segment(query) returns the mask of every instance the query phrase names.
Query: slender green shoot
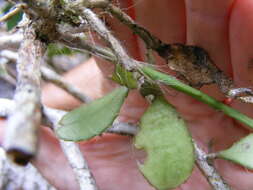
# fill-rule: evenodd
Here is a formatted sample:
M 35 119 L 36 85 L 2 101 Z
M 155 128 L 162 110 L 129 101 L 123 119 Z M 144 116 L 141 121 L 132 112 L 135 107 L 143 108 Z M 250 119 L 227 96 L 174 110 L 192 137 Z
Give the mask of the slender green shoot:
M 196 99 L 204 103 L 205 103 L 214 108 L 221 111 L 227 115 L 239 121 L 244 124 L 245 124 L 251 128 L 253 128 L 253 119 L 230 107 L 222 103 L 202 92 L 183 83 L 173 77 L 155 70 L 155 69 L 149 66 L 145 66 L 140 68 L 140 71 L 146 75 L 152 80 L 161 82 L 179 91 L 191 96 Z

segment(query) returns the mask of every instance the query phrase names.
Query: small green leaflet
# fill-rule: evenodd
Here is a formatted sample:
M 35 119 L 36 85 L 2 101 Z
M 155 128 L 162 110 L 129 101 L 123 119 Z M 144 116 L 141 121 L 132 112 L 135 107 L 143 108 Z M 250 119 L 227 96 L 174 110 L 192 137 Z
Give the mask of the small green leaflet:
M 233 162 L 241 165 L 249 169 L 253 169 L 253 134 L 251 134 L 243 138 L 237 142 L 228 149 L 222 151 L 218 153 L 218 157 L 224 159 L 229 160 Z
M 51 43 L 51 44 L 48 45 L 47 50 L 47 54 L 49 58 L 50 56 L 50 58 L 56 55 L 70 55 L 74 53 L 74 51 L 66 47 L 60 47 L 59 45 Z
M 162 97 L 155 98 L 155 100 L 142 117 L 140 126 L 141 128 L 135 139 L 135 145 L 137 149 L 143 148 L 147 153 L 147 157 L 143 165 L 139 165 L 139 169 L 146 178 L 156 189 L 163 190 L 173 189 L 184 183 L 191 174 L 194 164 L 194 149 L 193 144 L 185 123 L 180 117 L 174 108 Z
M 127 86 L 128 88 L 133 89 L 137 88 L 138 84 L 137 86 L 137 80 L 134 78 L 133 73 L 128 71 L 119 64 L 116 64 L 115 69 L 115 70 L 112 76 L 112 80 L 116 82 L 121 85 Z
M 62 127 L 58 128 L 56 131 L 57 136 L 63 140 L 72 141 L 77 141 L 86 140 L 98 135 L 105 131 L 107 127 L 109 127 L 118 115 L 121 107 L 128 93 L 128 89 L 125 87 L 120 87 L 115 90 L 109 94 L 105 96 L 90 103 L 91 104 L 81 106 L 65 115 L 60 121 L 59 123 Z

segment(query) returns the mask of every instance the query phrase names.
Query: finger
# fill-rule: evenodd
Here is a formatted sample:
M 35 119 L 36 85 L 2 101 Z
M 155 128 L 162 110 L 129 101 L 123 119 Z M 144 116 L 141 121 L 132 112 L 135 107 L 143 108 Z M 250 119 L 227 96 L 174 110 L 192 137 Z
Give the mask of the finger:
M 196 45 L 201 47 L 205 49 L 209 53 L 215 64 L 227 73 L 231 72 L 230 58 L 228 38 L 228 20 L 229 12 L 232 6 L 233 0 L 225 0 L 221 1 L 217 0 L 208 0 L 204 1 L 200 0 L 185 0 L 186 18 L 186 22 L 187 30 L 186 28 L 187 43 L 191 45 Z M 184 95 L 180 95 L 175 98 L 172 97 L 174 105 L 176 105 L 184 115 L 190 116 L 192 120 L 200 117 L 198 116 L 206 117 L 210 112 L 208 106 L 201 104 L 197 101 Z M 217 98 L 221 99 L 223 95 L 216 93 L 219 91 L 213 86 L 209 86 L 205 89 L 205 92 Z M 190 106 L 193 109 L 189 109 Z
M 136 18 L 136 21 L 143 26 L 153 34 L 159 38 L 164 42 L 171 43 L 185 43 L 186 35 L 185 7 L 184 0 L 180 0 L 174 1 L 175 0 L 159 1 L 159 2 L 152 0 L 134 0 L 135 5 L 134 6 Z M 141 47 L 142 56 L 144 55 L 145 45 L 139 40 L 140 49 Z
M 231 14 L 230 31 L 230 35 L 231 53 L 233 70 L 234 78 L 235 83 L 239 86 L 248 86 L 252 85 L 253 79 L 253 54 L 252 47 L 253 41 L 252 37 L 253 27 L 253 13 L 252 15 L 253 2 L 249 0 L 242 0 L 240 1 L 236 1 L 234 8 Z
M 185 0 L 186 12 L 186 38 L 187 44 L 200 46 L 206 50 L 209 54 L 211 58 L 217 66 L 226 72 L 231 74 L 230 55 L 228 39 L 228 22 L 229 14 L 233 1 L 234 0 L 225 0 L 221 1 L 217 0 L 208 0 L 204 1 L 200 0 Z M 207 106 L 203 106 L 203 104 L 199 104 L 198 101 L 188 98 L 184 96 L 179 97 L 173 99 L 175 105 L 180 108 L 181 112 L 187 115 L 191 114 L 193 119 L 199 116 L 199 115 L 208 114 L 207 112 L 202 112 L 202 110 L 207 110 Z M 222 95 L 217 93 L 219 91 L 213 86 L 209 86 L 205 90 L 205 92 L 221 100 Z M 179 99 L 185 99 L 183 104 Z M 192 110 L 188 110 L 189 106 L 191 106 Z
M 233 9 L 231 14 L 230 29 L 231 56 L 232 62 L 234 79 L 235 83 L 238 87 L 251 87 L 253 84 L 253 69 L 252 65 L 253 55 L 252 47 L 253 41 L 252 35 L 253 31 L 253 13 L 252 15 L 253 2 L 249 0 L 236 1 Z M 235 107 L 243 112 L 249 114 L 247 115 L 253 116 L 252 105 L 248 105 L 244 104 L 236 103 Z
M 208 51 L 212 58 L 219 67 L 227 72 L 229 71 L 229 48 L 228 50 L 229 43 L 228 38 L 230 37 L 226 34 L 228 23 L 228 17 L 233 1 L 205 1 L 193 0 L 191 1 L 186 1 L 187 9 L 187 25 L 189 30 L 187 33 L 187 40 L 189 44 L 195 44 L 203 47 Z M 191 123 L 191 129 L 193 133 L 193 137 L 202 141 L 202 144 L 206 144 L 212 140 L 214 144 L 212 148 L 216 151 L 221 150 L 230 146 L 237 140 L 241 137 L 246 135 L 247 132 L 235 126 L 237 124 L 220 113 L 214 113 L 206 119 L 202 118 Z M 250 189 L 252 185 L 248 178 L 253 174 L 251 174 L 242 168 L 234 165 L 226 161 L 218 161 L 218 164 L 219 172 L 232 187 L 236 189 Z M 239 182 L 234 179 L 243 179 Z M 232 50 L 230 54 L 233 54 Z M 200 128 L 201 126 L 205 129 Z
M 200 0 L 185 0 L 186 4 L 187 30 L 187 43 L 192 45 L 196 45 L 204 48 L 210 55 L 216 65 L 228 73 L 231 71 L 229 47 L 228 36 L 228 23 L 229 13 L 234 0 L 225 0 L 221 1 L 217 0 L 208 0 L 204 1 Z M 188 121 L 192 121 L 194 126 L 209 126 L 211 122 L 215 122 L 209 118 L 216 116 L 216 117 L 220 117 L 220 113 L 217 113 L 212 109 L 206 105 L 201 104 L 196 100 L 189 98 L 181 96 L 181 99 L 176 99 L 176 104 L 179 109 L 183 114 Z M 216 87 L 209 86 L 204 89 L 206 93 L 220 99 L 221 95 L 217 94 L 218 91 Z M 209 132 L 207 128 L 199 130 L 195 130 L 194 131 L 195 127 L 193 127 L 194 133 L 196 132 L 196 136 L 203 136 L 203 140 L 208 135 L 202 135 L 207 132 L 205 130 Z M 214 133 L 210 133 L 210 138 L 214 137 L 216 132 Z M 217 118 L 216 120 L 219 127 L 221 124 Z M 222 127 L 226 124 L 223 122 Z M 184 102 L 181 101 L 182 98 Z
M 161 1 L 158 3 L 152 0 L 134 0 L 135 5 L 134 6 L 136 14 L 136 21 L 139 23 L 156 36 L 160 38 L 163 42 L 172 43 L 184 43 L 186 35 L 185 5 L 183 0 L 173 1 L 174 0 Z
M 230 56 L 229 50 L 228 35 L 228 25 L 229 13 L 232 6 L 234 0 L 204 0 L 206 1 L 198 0 L 185 0 L 186 4 L 187 30 L 187 43 L 200 46 L 207 50 L 213 60 L 217 66 L 227 73 L 231 73 Z

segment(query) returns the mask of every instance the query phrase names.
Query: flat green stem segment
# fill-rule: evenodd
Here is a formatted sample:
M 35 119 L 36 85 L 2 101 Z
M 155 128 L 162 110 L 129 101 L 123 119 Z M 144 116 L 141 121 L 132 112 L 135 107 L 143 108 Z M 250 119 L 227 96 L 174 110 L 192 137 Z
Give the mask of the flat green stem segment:
M 61 139 L 69 141 L 77 141 L 86 140 L 98 135 L 99 135 L 109 127 L 113 122 L 118 115 L 121 107 L 128 93 L 128 89 L 125 87 L 120 87 L 103 97 L 99 99 L 93 101 L 89 104 L 80 106 L 80 107 L 68 113 L 61 119 L 59 123 L 61 126 L 56 131 L 57 136 Z
M 147 153 L 147 157 L 143 165 L 139 165 L 139 169 L 146 178 L 156 189 L 163 190 L 173 189 L 184 183 L 191 174 L 194 166 L 194 157 L 193 144 L 185 123 L 176 111 L 174 107 L 167 102 L 163 97 L 157 97 L 142 117 L 140 125 L 141 131 L 135 136 L 135 144 L 136 148 L 143 148 Z
M 204 93 L 181 82 L 173 77 L 163 73 L 157 71 L 152 68 L 152 67 L 145 66 L 140 68 L 140 70 L 150 78 L 153 80 L 161 82 L 177 90 L 189 95 L 198 100 L 209 105 L 214 108 L 223 112 L 227 115 L 245 124 L 251 128 L 253 128 L 253 119 L 230 107 L 220 102 Z

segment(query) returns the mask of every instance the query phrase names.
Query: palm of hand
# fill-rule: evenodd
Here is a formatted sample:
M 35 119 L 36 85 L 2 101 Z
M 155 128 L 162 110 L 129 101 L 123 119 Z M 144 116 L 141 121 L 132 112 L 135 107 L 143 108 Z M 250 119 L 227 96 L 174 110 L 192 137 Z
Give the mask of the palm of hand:
M 203 0 L 180 0 L 156 1 L 148 0 L 140 2 L 136 1 L 135 7 L 127 10 L 130 15 L 161 39 L 169 44 L 177 42 L 200 46 L 207 50 L 216 64 L 228 74 L 232 75 L 235 82 L 238 86 L 251 86 L 251 65 L 250 61 L 252 54 L 250 50 L 253 41 L 250 37 L 253 30 L 253 16 L 252 12 L 253 4 L 252 0 L 243 0 L 239 1 L 233 0 Z M 143 158 L 143 153 L 136 153 L 131 144 L 131 138 L 112 135 L 104 135 L 82 144 L 81 147 L 87 159 L 101 190 L 123 189 L 144 190 L 152 189 L 137 170 L 136 160 Z M 169 91 L 168 96 L 169 101 L 177 107 L 187 122 L 194 138 L 202 148 L 208 151 L 208 144 L 212 143 L 212 151 L 220 150 L 228 147 L 236 140 L 249 132 L 231 119 L 216 111 L 184 95 Z M 45 132 L 42 135 L 42 143 L 40 153 L 36 162 L 38 166 L 50 180 L 62 189 L 77 189 L 70 171 L 57 143 L 49 133 Z M 102 76 L 109 73 L 111 69 L 107 63 L 100 63 L 99 67 L 91 60 L 67 74 L 65 78 L 80 87 L 92 97 L 98 97 L 111 89 L 113 85 Z M 220 173 L 233 188 L 239 190 L 246 190 L 253 189 L 252 173 L 240 167 L 224 161 L 216 161 L 216 166 Z M 78 104 L 74 99 L 48 84 L 44 89 L 44 102 L 50 106 L 63 109 L 69 109 Z M 131 55 L 140 59 L 144 48 L 143 44 L 136 40 L 130 31 L 117 23 L 112 22 L 111 27 L 116 31 L 118 36 L 128 48 Z M 124 107 L 121 116 L 124 121 L 137 121 L 144 110 L 146 103 L 134 92 Z M 212 189 L 196 167 L 189 180 L 178 189 L 191 190 Z M 233 106 L 248 114 L 252 111 L 251 105 L 235 103 Z M 204 91 L 222 100 L 222 98 L 216 87 L 205 87 Z M 129 7 L 130 3 L 122 2 L 123 7 Z

